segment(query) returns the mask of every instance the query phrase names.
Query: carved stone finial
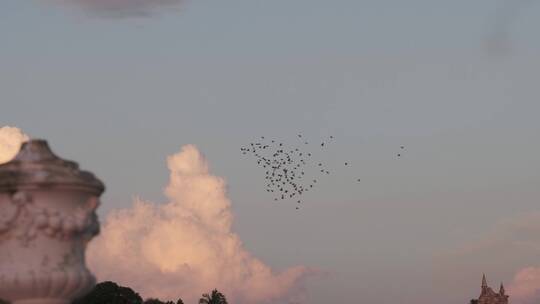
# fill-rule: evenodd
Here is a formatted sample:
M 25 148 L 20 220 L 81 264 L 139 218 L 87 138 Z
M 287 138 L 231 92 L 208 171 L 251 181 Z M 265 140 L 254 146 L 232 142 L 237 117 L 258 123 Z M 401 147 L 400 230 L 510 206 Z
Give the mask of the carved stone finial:
M 14 159 L 0 166 L 0 298 L 8 300 L 15 304 L 69 304 L 72 299 L 86 293 L 95 283 L 95 277 L 86 269 L 84 255 L 87 242 L 99 232 L 99 224 L 95 211 L 99 204 L 99 197 L 104 190 L 104 184 L 91 173 L 80 169 L 75 162 L 61 159 L 52 152 L 45 140 L 31 140 L 22 144 L 21 149 Z
M 47 141 L 39 139 L 33 139 L 22 143 L 20 150 L 14 159 L 18 161 L 22 161 L 33 162 L 49 160 L 58 159 L 58 157 L 53 153 L 48 145 Z
M 78 164 L 72 161 L 62 159 L 56 156 L 51 150 L 45 140 L 38 139 L 34 139 L 23 143 L 19 152 L 12 160 L 4 164 L 0 165 L 0 191 L 13 191 L 24 188 L 49 188 L 53 186 L 59 188 L 69 188 L 91 192 L 99 196 L 105 189 L 104 184 L 91 173 L 86 171 L 80 170 Z

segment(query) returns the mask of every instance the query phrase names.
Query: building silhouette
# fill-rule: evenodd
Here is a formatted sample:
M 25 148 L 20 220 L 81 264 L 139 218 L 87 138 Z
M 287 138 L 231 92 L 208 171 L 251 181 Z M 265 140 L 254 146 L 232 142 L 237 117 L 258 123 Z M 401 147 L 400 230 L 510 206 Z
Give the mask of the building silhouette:
M 494 292 L 493 289 L 488 286 L 486 278 L 484 273 L 482 278 L 481 293 L 478 299 L 474 299 L 470 301 L 470 304 L 508 304 L 508 300 L 509 296 L 505 294 L 505 290 L 503 285 L 501 282 L 500 288 L 498 293 Z

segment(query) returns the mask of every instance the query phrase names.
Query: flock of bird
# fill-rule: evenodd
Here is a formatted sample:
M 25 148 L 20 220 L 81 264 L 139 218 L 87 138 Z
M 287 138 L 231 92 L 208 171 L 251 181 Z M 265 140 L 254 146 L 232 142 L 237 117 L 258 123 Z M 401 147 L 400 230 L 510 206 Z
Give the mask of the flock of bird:
M 308 147 L 313 146 L 303 138 L 302 134 L 297 134 L 298 144 L 293 146 L 284 143 L 273 139 L 267 139 L 263 136 L 256 142 L 249 143 L 249 145 L 240 148 L 241 154 L 254 156 L 258 166 L 265 172 L 265 190 L 274 196 L 274 201 L 287 200 L 295 200 L 297 205 L 302 203 L 302 195 L 309 191 L 313 190 L 317 185 L 321 175 L 326 176 L 331 174 L 330 170 L 321 162 L 315 161 L 313 151 L 306 151 L 298 147 Z M 334 140 L 334 136 L 329 136 L 326 140 L 316 144 L 320 149 L 324 149 L 328 144 Z M 345 161 L 343 166 L 349 166 L 349 162 Z M 401 152 L 396 155 L 401 158 Z M 399 146 L 402 151 L 404 146 Z M 313 174 L 314 168 L 317 175 Z M 360 182 L 359 178 L 355 181 Z M 299 205 L 295 209 L 299 209 Z

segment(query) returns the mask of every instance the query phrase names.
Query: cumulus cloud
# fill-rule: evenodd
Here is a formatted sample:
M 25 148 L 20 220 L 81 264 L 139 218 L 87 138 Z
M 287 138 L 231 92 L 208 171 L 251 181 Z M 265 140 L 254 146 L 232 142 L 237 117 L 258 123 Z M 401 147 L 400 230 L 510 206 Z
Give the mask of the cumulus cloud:
M 233 215 L 224 180 L 210 174 L 207 161 L 194 145 L 186 145 L 178 153 L 167 158 L 170 172 L 170 180 L 165 192 L 170 201 L 163 205 L 136 199 L 131 208 L 112 211 L 106 218 L 101 230 L 101 234 L 90 243 L 87 252 L 87 262 L 100 281 L 111 280 L 131 287 L 146 297 L 156 297 L 166 300 L 175 300 L 180 297 L 187 303 L 197 303 L 201 294 L 217 288 L 227 296 L 230 303 L 243 304 L 278 303 L 300 303 L 305 297 L 304 283 L 309 276 L 319 274 L 316 270 L 302 266 L 293 267 L 280 272 L 275 271 L 253 256 L 244 248 L 238 235 L 232 232 Z M 15 156 L 22 142 L 29 139 L 20 129 L 3 126 L 0 130 L 0 163 L 8 161 Z
M 63 3 L 78 6 L 92 14 L 109 17 L 134 17 L 149 16 L 161 10 L 175 8 L 184 2 L 183 0 L 61 0 Z
M 517 272 L 510 286 L 509 291 L 512 296 L 512 303 L 517 304 L 536 304 L 540 302 L 540 267 L 527 267 Z
M 172 300 L 182 297 L 186 303 L 196 303 L 201 294 L 216 287 L 230 299 L 230 303 L 247 304 L 295 302 L 302 298 L 305 279 L 317 271 L 301 266 L 293 267 L 280 272 L 275 271 L 253 256 L 244 248 L 238 235 L 232 232 L 231 227 L 233 220 L 230 201 L 227 196 L 225 180 L 210 174 L 207 161 L 194 145 L 186 145 L 178 153 L 167 158 L 170 172 L 170 180 L 164 192 L 170 201 L 163 205 L 136 199 L 131 208 L 110 212 L 102 226 L 102 233 L 90 243 L 87 253 L 88 265 L 100 280 L 111 280 L 132 287 L 144 296 Z
M 22 142 L 26 141 L 30 138 L 16 127 L 5 126 L 0 128 L 0 164 L 8 161 L 12 159 L 18 152 Z
M 540 302 L 540 265 L 536 262 L 528 262 L 530 266 L 524 267 L 516 272 L 508 289 L 509 292 L 512 296 L 512 302 L 516 304 L 535 304 Z M 514 227 L 513 231 L 515 236 L 519 235 L 518 241 L 527 249 L 529 254 L 534 254 L 537 258 L 540 253 L 540 214 L 533 214 L 522 218 L 511 221 Z

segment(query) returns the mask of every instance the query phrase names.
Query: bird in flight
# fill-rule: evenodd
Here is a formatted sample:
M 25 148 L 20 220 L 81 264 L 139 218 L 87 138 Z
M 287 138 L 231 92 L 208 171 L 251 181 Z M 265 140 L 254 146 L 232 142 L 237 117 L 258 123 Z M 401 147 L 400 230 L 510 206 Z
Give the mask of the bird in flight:
M 255 159 L 257 165 L 263 169 L 266 192 L 273 196 L 274 201 L 287 200 L 295 198 L 298 205 L 301 203 L 300 197 L 305 194 L 308 190 L 312 190 L 321 185 L 318 179 L 313 178 L 317 171 L 324 176 L 330 176 L 330 171 L 328 166 L 322 162 L 315 161 L 313 151 L 306 151 L 308 148 L 308 141 L 304 139 L 304 134 L 298 133 L 295 136 L 301 140 L 298 144 L 305 143 L 301 147 L 276 139 L 270 139 L 264 136 L 258 136 L 259 140 L 250 143 L 245 147 L 240 148 L 241 155 L 251 154 Z M 324 147 L 329 147 L 333 141 L 327 141 L 322 140 L 320 145 L 321 149 Z M 351 167 L 349 161 L 343 161 L 342 163 L 349 168 Z M 328 137 L 333 140 L 335 136 Z M 399 146 L 403 150 L 405 146 Z M 356 181 L 360 182 L 359 177 Z M 400 152 L 397 156 L 401 156 Z

